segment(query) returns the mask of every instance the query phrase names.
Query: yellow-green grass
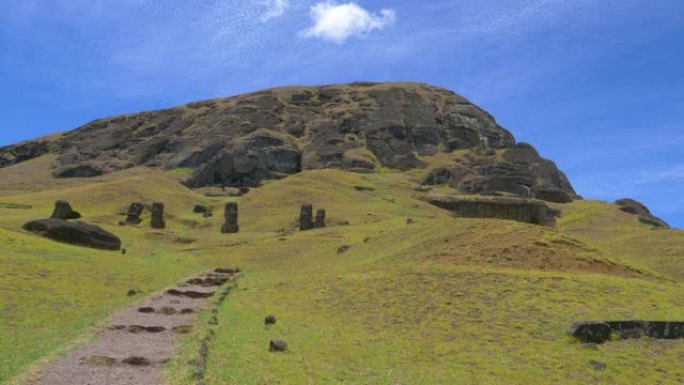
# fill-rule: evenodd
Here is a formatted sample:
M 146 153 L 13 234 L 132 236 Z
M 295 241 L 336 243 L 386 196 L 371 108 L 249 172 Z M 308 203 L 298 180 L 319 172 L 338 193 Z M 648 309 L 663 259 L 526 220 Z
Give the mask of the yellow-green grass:
M 377 174 L 356 174 L 333 170 L 309 171 L 254 189 L 243 198 L 207 198 L 177 183 L 184 173 L 134 169 L 91 180 L 52 181 L 43 172 L 50 159 L 42 158 L 0 171 L 0 202 L 32 204 L 33 210 L 0 209 L 0 302 L 0 354 L 13 360 L 1 360 L 0 379 L 25 372 L 30 364 L 51 355 L 88 333 L 88 326 L 102 322 L 111 311 L 137 299 L 125 296 L 129 288 L 156 291 L 188 275 L 219 265 L 239 265 L 245 270 L 238 286 L 220 308 L 220 321 L 210 345 L 207 384 L 500 384 L 594 383 L 619 384 L 647 383 L 680 384 L 684 379 L 684 342 L 643 340 L 611 342 L 592 351 L 563 335 L 572 321 L 592 319 L 684 319 L 682 272 L 684 268 L 684 243 L 681 231 L 654 231 L 609 204 L 589 201 L 557 206 L 564 212 L 557 229 L 509 221 L 457 218 L 416 198 L 414 175 L 387 171 Z M 84 218 L 118 234 L 129 252 L 125 255 L 53 243 L 18 230 L 27 219 L 49 216 L 54 199 L 68 199 Z M 131 201 L 154 202 L 166 202 L 168 229 L 160 231 L 141 226 L 117 226 Z M 196 358 L 198 343 L 206 329 L 202 327 L 182 341 L 178 354 L 166 370 L 169 384 L 194 384 L 188 360 Z M 305 201 L 327 210 L 329 228 L 297 232 L 299 205 Z M 220 234 L 223 204 L 231 199 L 240 203 L 240 234 Z M 284 354 L 268 353 L 268 341 L 274 338 L 286 339 L 291 351 Z M 191 211 L 194 203 L 212 206 L 215 216 L 206 220 Z M 279 323 L 269 329 L 262 326 L 265 315 L 276 314 Z M 587 362 L 592 359 L 609 364 L 605 371 L 594 370 Z M 351 246 L 345 253 L 337 253 L 341 245 Z

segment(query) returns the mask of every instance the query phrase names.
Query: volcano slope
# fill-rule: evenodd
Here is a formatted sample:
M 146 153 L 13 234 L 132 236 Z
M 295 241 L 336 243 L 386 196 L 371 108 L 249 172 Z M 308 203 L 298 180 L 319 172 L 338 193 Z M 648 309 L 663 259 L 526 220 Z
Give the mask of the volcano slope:
M 479 150 L 438 147 L 435 153 L 410 152 L 421 164 L 403 169 L 389 166 L 366 147 L 356 150 L 372 161 L 374 173 L 340 167 L 307 167 L 284 178 L 274 173 L 257 181 L 263 185 L 240 197 L 205 196 L 206 189 L 188 188 L 204 166 L 169 168 L 138 164 L 116 169 L 100 158 L 103 175 L 86 178 L 53 178 L 54 171 L 62 169 L 62 153 L 50 151 L 23 159 L 0 169 L 0 310 L 0 383 L 17 384 L 30 382 L 45 364 L 91 336 L 113 311 L 133 303 L 186 277 L 216 266 L 237 265 L 244 270 L 238 286 L 218 309 L 218 323 L 210 340 L 205 382 L 209 384 L 426 384 L 449 383 L 478 384 L 623 384 L 646 383 L 681 384 L 684 379 L 684 341 L 643 339 L 616 341 L 590 347 L 567 338 L 564 331 L 573 321 L 599 319 L 684 320 L 684 234 L 678 230 L 658 230 L 612 204 L 588 200 L 546 204 L 562 212 L 555 227 L 496 219 L 458 217 L 425 201 L 431 193 L 462 195 L 472 186 L 485 189 L 509 184 L 453 181 L 437 186 L 423 186 L 437 168 L 474 170 L 472 157 L 484 157 L 496 164 L 516 145 L 512 142 Z M 94 250 L 49 241 L 20 230 L 24 222 L 48 216 L 56 199 L 67 199 L 85 220 L 119 235 L 128 253 Z M 196 384 L 190 361 L 196 359 L 200 341 L 207 333 L 211 314 L 199 314 L 204 324 L 182 339 L 175 357 L 165 366 L 166 384 Z M 118 226 L 129 204 L 133 201 L 166 203 L 166 229 L 150 229 L 147 210 L 140 225 Z M 219 214 L 229 200 L 239 203 L 240 233 L 221 235 L 222 215 L 205 218 L 192 210 L 199 203 Z M 306 202 L 327 210 L 327 228 L 298 232 L 299 205 Z M 528 187 L 536 191 L 553 187 L 575 197 L 568 181 L 550 187 L 549 173 L 528 170 L 536 179 Z M 244 175 L 229 166 L 218 169 L 221 184 Z M 286 340 L 289 352 L 269 353 L 270 339 Z M 274 313 L 278 323 L 264 328 L 263 318 Z M 248 172 L 251 177 L 263 174 L 261 165 Z M 605 369 L 596 369 L 592 361 L 606 363 Z M 142 292 L 129 298 L 131 288 Z M 216 160 L 228 156 L 219 151 Z

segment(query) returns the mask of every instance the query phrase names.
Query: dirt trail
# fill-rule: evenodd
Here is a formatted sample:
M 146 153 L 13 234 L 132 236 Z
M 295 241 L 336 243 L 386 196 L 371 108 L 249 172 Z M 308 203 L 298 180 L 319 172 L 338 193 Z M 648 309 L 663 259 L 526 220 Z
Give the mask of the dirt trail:
M 223 286 L 228 284 L 235 279 L 235 269 L 217 269 L 220 273 L 214 272 L 197 276 L 160 295 L 156 295 L 146 299 L 134 306 L 119 310 L 112 315 L 107 326 L 97 332 L 95 340 L 73 349 L 63 358 L 46 366 L 32 385 L 162 385 L 162 366 L 170 360 L 174 352 L 174 345 L 181 335 L 190 331 L 196 320 L 196 313 L 205 308 L 210 298 Z

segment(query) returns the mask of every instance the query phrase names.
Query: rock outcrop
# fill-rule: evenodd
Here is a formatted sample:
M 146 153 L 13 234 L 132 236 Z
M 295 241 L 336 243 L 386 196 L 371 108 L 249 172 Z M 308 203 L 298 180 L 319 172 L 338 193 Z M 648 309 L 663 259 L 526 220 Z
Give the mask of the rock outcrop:
M 470 152 L 461 158 L 454 160 L 451 166 L 434 168 L 423 180 L 423 185 L 449 185 L 462 193 L 471 194 L 507 193 L 526 198 L 534 198 L 547 201 L 561 203 L 567 203 L 580 198 L 575 192 L 567 178 L 556 166 L 553 162 L 542 158 L 530 144 L 520 143 L 516 145 L 503 149 L 498 152 L 478 151 Z
M 488 153 L 509 150 L 505 164 L 523 164 L 511 184 L 556 188 L 574 194 L 567 180 L 553 164 L 540 158 L 531 147 L 516 147 L 513 136 L 497 124 L 493 117 L 461 96 L 445 89 L 418 83 L 353 83 L 318 87 L 283 87 L 222 99 L 202 101 L 168 109 L 99 119 L 57 137 L 45 138 L 0 148 L 0 167 L 5 167 L 48 153 L 56 154 L 54 176 L 59 177 L 89 177 L 137 166 L 168 168 L 191 168 L 195 171 L 186 183 L 192 187 L 215 185 L 256 186 L 264 179 L 278 178 L 307 169 L 337 168 L 368 173 L 379 166 L 403 170 L 426 166 L 418 157 L 457 150 L 485 148 Z M 472 170 L 471 174 L 495 181 L 488 183 L 473 183 L 472 190 L 496 188 L 508 171 L 504 168 Z
M 647 207 L 641 203 L 635 200 L 627 198 L 616 200 L 615 204 L 618 205 L 621 211 L 637 216 L 639 221 L 652 226 L 656 228 L 669 229 L 670 227 L 665 221 L 653 215 Z
M 449 210 L 456 216 L 474 218 L 495 218 L 512 220 L 547 226 L 554 226 L 556 217 L 559 213 L 555 210 L 547 206 L 544 202 L 528 199 L 508 197 L 487 197 L 449 196 L 445 195 L 433 196 L 435 195 L 426 197 L 428 202 L 438 207 Z
M 44 219 L 29 222 L 22 227 L 22 229 L 53 240 L 66 243 L 98 249 L 111 250 L 119 250 L 121 247 L 121 242 L 119 238 L 113 234 L 97 226 L 79 221 L 67 221 L 63 219 Z

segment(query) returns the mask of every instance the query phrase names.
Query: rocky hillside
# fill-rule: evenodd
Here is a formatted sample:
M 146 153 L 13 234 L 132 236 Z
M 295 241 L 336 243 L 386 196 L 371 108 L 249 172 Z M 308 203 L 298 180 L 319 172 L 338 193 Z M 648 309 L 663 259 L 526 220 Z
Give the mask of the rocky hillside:
M 57 155 L 53 174 L 55 178 L 91 177 L 136 166 L 160 168 L 190 168 L 195 170 L 186 183 L 190 188 L 214 185 L 257 186 L 262 180 L 278 178 L 308 169 L 336 168 L 361 172 L 371 172 L 381 167 L 403 170 L 427 167 L 424 157 L 466 149 L 466 155 L 430 170 L 424 185 L 447 184 L 464 193 L 504 193 L 565 203 L 577 197 L 569 181 L 553 162 L 542 158 L 531 145 L 516 142 L 510 132 L 498 125 L 493 117 L 461 96 L 448 90 L 418 83 L 353 83 L 346 85 L 277 88 L 229 98 L 203 101 L 168 109 L 99 119 L 62 135 L 39 139 L 0 148 L 0 167 L 5 167 L 49 153 Z

